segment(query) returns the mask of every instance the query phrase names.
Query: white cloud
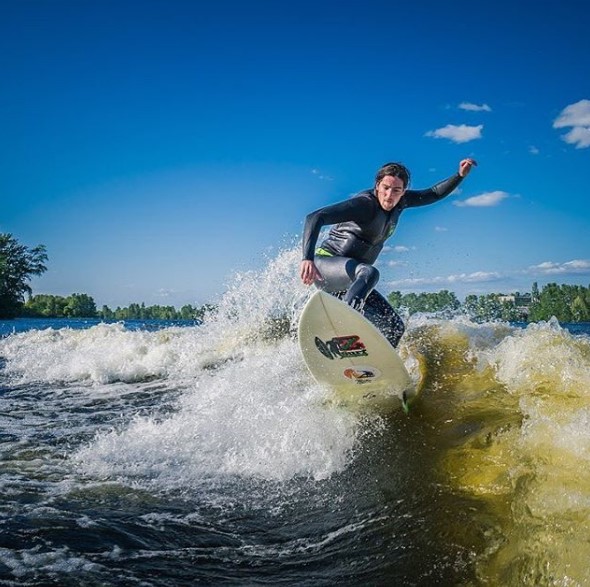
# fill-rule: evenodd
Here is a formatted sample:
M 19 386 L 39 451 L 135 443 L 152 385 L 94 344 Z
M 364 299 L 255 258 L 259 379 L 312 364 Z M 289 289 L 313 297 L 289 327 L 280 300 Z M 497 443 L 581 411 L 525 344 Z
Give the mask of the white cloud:
M 409 278 L 390 282 L 389 285 L 393 287 L 398 287 L 407 288 L 419 286 L 446 286 L 462 283 L 466 283 L 470 284 L 477 283 L 485 283 L 498 281 L 504 278 L 499 272 L 489 272 L 479 271 L 468 274 L 464 273 L 446 276 L 439 276 L 427 278 Z
M 408 265 L 407 263 L 403 261 L 398 261 L 392 260 L 387 262 L 387 266 L 392 268 L 399 267 L 405 267 Z
M 574 260 L 562 263 L 556 263 L 551 261 L 547 261 L 528 268 L 527 273 L 546 275 L 582 274 L 590 274 L 590 260 Z
M 487 104 L 479 105 L 467 102 L 462 102 L 459 106 L 459 108 L 468 111 L 479 112 L 483 111 L 487 112 L 491 112 L 491 107 Z
M 444 138 L 456 143 L 465 143 L 482 137 L 482 133 L 483 125 L 469 126 L 464 124 L 460 125 L 452 125 L 450 124 L 442 128 L 437 129 L 433 131 L 429 131 L 424 135 L 437 139 Z
M 574 127 L 574 128 L 561 137 L 567 143 L 576 145 L 576 148 L 585 148 L 590 146 L 590 127 Z
M 498 287 L 498 284 L 504 285 L 514 283 L 514 278 L 522 279 L 522 276 L 546 278 L 549 280 L 555 276 L 571 276 L 590 275 L 590 259 L 578 259 L 561 263 L 548 261 L 523 269 L 504 272 L 492 271 L 477 271 L 470 273 L 461 273 L 444 276 L 439 276 L 415 278 L 409 278 L 391 281 L 387 285 L 393 288 L 402 290 L 415 291 L 432 288 L 447 288 L 458 291 L 467 289 L 471 292 L 478 290 L 478 284 L 482 284 L 480 289 L 484 291 Z M 521 291 L 526 286 L 521 285 L 516 288 Z M 496 284 L 488 286 L 484 284 Z
M 494 191 L 471 197 L 465 200 L 454 201 L 453 204 L 460 207 L 490 207 L 497 206 L 500 202 L 509 197 L 509 194 L 503 191 Z
M 566 106 L 553 123 L 553 128 L 563 128 L 572 127 L 570 131 L 561 137 L 567 144 L 573 144 L 578 148 L 583 148 L 590 147 L 590 100 L 584 99 L 576 103 Z
M 447 232 L 448 230 L 448 228 L 440 226 L 436 226 L 434 230 L 437 232 Z
M 480 283 L 485 282 L 496 281 L 502 279 L 503 277 L 500 273 L 496 272 L 489 272 L 479 271 L 473 273 L 467 274 L 463 273 L 458 275 L 452 275 L 448 277 L 449 283 Z
M 393 248 L 394 251 L 398 253 L 402 253 L 409 252 L 410 250 L 410 248 L 405 246 L 398 245 Z
M 529 148 L 529 153 L 533 154 L 534 155 L 538 155 L 540 152 L 540 150 L 535 146 L 531 145 Z
M 553 128 L 562 128 L 572 126 L 590 126 L 590 100 L 581 100 L 578 102 L 570 105 L 564 108 L 553 124 Z

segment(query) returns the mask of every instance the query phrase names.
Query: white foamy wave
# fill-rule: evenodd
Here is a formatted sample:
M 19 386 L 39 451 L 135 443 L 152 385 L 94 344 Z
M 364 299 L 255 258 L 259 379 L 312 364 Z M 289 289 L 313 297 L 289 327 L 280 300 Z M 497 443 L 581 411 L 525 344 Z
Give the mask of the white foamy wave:
M 101 384 L 117 381 L 132 382 L 155 378 L 189 379 L 197 377 L 202 369 L 220 364 L 229 359 L 239 358 L 247 346 L 263 343 L 274 336 L 277 324 L 284 330 L 296 323 L 302 303 L 308 293 L 297 277 L 297 251 L 293 249 L 281 253 L 259 272 L 250 272 L 236 275 L 232 284 L 219 302 L 217 311 L 209 316 L 203 325 L 192 328 L 169 328 L 156 332 L 126 330 L 122 324 L 101 324 L 85 330 L 61 329 L 38 330 L 12 335 L 0 340 L 0 355 L 5 361 L 4 373 L 23 382 L 88 381 Z
M 154 484 L 167 488 L 199 486 L 208 479 L 220 476 L 242 476 L 269 479 L 286 479 L 300 475 L 321 479 L 345 468 L 355 443 L 358 421 L 351 413 L 322 405 L 325 391 L 313 384 L 301 360 L 296 342 L 286 339 L 273 348 L 253 349 L 243 361 L 230 364 L 222 372 L 205 373 L 181 399 L 178 412 L 163 422 L 141 417 L 124 430 L 103 434 L 76 455 L 76 460 L 87 474 L 95 477 Z
M 101 324 L 86 330 L 59 329 L 36 330 L 11 336 L 0 341 L 0 353 L 6 361 L 5 373 L 23 382 L 38 381 L 47 382 L 89 380 L 98 383 L 108 383 L 114 381 L 135 381 L 153 377 L 163 377 L 167 374 L 171 365 L 175 364 L 181 338 L 191 338 L 190 333 L 172 329 L 156 333 L 126 330 L 122 324 Z
M 411 315 L 408 322 L 408 331 L 416 330 L 422 327 L 435 327 L 443 338 L 460 336 L 465 339 L 471 352 L 493 348 L 507 336 L 514 332 L 516 328 L 505 322 L 498 321 L 481 323 L 473 322 L 468 316 L 458 315 L 449 319 L 422 313 Z
M 303 286 L 298 275 L 300 252 L 298 248 L 281 252 L 260 271 L 250 271 L 236 274 L 218 305 L 218 311 L 206 324 L 215 333 L 232 328 L 233 337 L 249 336 L 253 331 L 257 331 L 271 318 L 286 318 L 294 323 L 304 299 L 309 293 L 309 288 Z
M 495 368 L 497 379 L 505 385 L 509 392 L 517 394 L 546 391 L 553 395 L 590 396 L 590 341 L 586 338 L 575 337 L 559 326 L 556 320 L 545 323 L 532 324 L 523 330 L 515 330 L 511 336 L 507 336 L 496 346 L 481 355 L 481 359 Z
M 527 398 L 520 401 L 520 407 L 526 417 L 522 429 L 522 443 L 529 451 L 544 455 L 545 462 L 551 456 L 559 455 L 560 466 L 564 466 L 566 456 L 576 463 L 574 472 L 579 473 L 577 469 L 583 461 L 590 466 L 590 406 L 572 410 L 570 405 L 566 409 L 556 410 L 556 404 L 546 402 L 538 398 Z M 586 504 L 590 506 L 590 501 Z

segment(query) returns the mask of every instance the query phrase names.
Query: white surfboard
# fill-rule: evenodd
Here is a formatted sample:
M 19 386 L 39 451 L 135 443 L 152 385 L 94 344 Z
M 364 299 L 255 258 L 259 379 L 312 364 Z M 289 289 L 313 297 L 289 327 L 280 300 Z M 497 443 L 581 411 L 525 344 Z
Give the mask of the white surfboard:
M 416 394 L 415 387 L 399 355 L 382 333 L 360 313 L 335 297 L 323 291 L 316 291 L 304 307 L 300 320 L 298 332 L 300 347 L 305 361 L 311 373 L 316 380 L 333 388 L 339 397 L 348 402 L 371 403 L 398 398 L 406 408 L 408 400 Z

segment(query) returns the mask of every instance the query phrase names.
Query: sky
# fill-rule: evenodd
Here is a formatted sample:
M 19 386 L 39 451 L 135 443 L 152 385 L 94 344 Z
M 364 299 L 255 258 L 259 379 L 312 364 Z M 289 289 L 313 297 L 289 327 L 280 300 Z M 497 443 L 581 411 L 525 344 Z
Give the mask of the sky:
M 590 285 L 590 36 L 588 32 L 590 5 L 586 0 L 454 1 L 417 0 L 279 1 L 79 0 L 0 0 L 0 232 L 11 233 L 26 246 L 46 245 L 48 272 L 32 280 L 33 292 L 61 295 L 83 292 L 112 307 L 133 303 L 173 305 L 214 303 L 239 271 L 259 270 L 282 250 L 298 246 L 306 213 L 372 187 L 376 170 L 387 161 L 401 161 L 412 170 L 412 188 L 426 188 L 456 172 L 460 159 L 473 156 L 479 163 L 457 191 L 438 204 L 406 211 L 378 261 L 381 292 L 453 290 L 458 296 L 530 291 L 533 281 Z

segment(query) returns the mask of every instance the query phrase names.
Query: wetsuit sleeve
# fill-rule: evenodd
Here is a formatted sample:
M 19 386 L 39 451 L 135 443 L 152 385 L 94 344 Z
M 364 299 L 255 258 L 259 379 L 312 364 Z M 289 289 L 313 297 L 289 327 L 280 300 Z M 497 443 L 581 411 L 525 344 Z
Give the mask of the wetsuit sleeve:
M 374 212 L 374 203 L 369 198 L 363 197 L 355 197 L 348 200 L 316 210 L 306 216 L 303 235 L 303 260 L 313 260 L 314 256 L 315 248 L 320 231 L 323 226 L 349 221 L 353 221 L 362 223 L 370 220 Z
M 416 207 L 431 204 L 440 200 L 448 195 L 460 184 L 463 179 L 458 172 L 452 176 L 444 180 L 425 190 L 408 190 L 404 196 L 404 207 Z

